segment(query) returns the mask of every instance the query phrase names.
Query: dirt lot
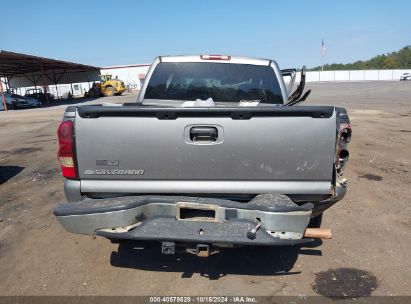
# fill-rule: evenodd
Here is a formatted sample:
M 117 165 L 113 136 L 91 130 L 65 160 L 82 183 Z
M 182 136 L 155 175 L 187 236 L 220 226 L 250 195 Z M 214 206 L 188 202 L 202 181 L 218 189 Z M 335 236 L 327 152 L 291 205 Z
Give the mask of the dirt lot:
M 346 176 L 349 180 L 349 192 L 344 199 L 326 213 L 322 226 L 333 228 L 334 238 L 311 247 L 272 248 L 256 247 L 226 250 L 220 254 L 204 259 L 188 255 L 162 256 L 156 246 L 143 251 L 127 246 L 118 246 L 104 239 L 69 234 L 62 229 L 51 214 L 56 202 L 64 201 L 63 182 L 56 159 L 56 130 L 65 107 L 12 111 L 0 115 L 0 295 L 277 295 L 411 295 L 411 201 L 411 160 L 411 82 L 372 82 L 347 84 L 311 84 L 313 91 L 308 103 L 329 104 L 346 107 L 352 119 L 353 139 L 350 148 L 351 156 Z M 135 95 L 111 98 L 115 101 L 133 100 Z

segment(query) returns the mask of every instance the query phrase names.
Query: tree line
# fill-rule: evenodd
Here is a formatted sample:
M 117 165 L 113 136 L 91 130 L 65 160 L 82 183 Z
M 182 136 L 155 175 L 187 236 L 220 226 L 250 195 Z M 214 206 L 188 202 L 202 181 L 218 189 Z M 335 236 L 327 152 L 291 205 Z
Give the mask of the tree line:
M 324 70 L 354 70 L 377 69 L 411 69 L 411 45 L 403 48 L 397 52 L 390 53 L 376 56 L 368 60 L 364 61 L 360 60 L 353 63 L 343 64 L 339 63 L 327 64 L 324 65 Z M 313 71 L 317 70 L 321 70 L 321 66 L 319 66 L 309 69 Z

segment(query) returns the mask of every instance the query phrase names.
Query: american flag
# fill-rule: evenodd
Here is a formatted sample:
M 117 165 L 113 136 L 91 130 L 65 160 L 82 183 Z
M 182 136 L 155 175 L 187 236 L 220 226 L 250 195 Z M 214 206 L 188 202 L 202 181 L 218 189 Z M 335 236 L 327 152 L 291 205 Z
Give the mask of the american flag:
M 322 38 L 321 51 L 321 57 L 324 58 L 326 54 L 326 52 L 327 50 L 323 40 Z

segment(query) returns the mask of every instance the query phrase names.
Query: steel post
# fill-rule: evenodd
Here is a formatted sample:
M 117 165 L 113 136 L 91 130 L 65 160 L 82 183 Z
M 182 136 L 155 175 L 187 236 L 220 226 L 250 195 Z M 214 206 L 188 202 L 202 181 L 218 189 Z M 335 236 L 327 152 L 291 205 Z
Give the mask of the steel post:
M 3 90 L 3 82 L 1 78 L 0 79 L 0 90 L 2 98 L 2 100 L 5 112 L 6 111 L 8 111 L 7 106 L 6 98 Z
M 43 66 L 43 64 L 41 64 L 41 68 L 43 83 L 43 89 L 45 92 L 44 91 L 46 98 L 46 103 L 49 104 L 48 91 L 47 93 L 46 87 L 45 76 Z

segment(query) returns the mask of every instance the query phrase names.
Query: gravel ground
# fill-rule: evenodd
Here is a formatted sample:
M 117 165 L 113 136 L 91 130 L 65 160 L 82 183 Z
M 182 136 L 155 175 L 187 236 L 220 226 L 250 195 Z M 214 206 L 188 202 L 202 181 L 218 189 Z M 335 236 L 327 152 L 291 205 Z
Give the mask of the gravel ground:
M 56 157 L 57 144 L 56 130 L 66 106 L 15 111 L 0 114 L 0 295 L 261 295 L 317 295 L 332 296 L 411 295 L 411 263 L 409 258 L 411 229 L 411 179 L 410 175 L 411 135 L 411 82 L 336 83 L 308 85 L 314 91 L 306 104 L 327 104 L 346 107 L 352 120 L 353 138 L 350 148 L 350 161 L 345 174 L 349 181 L 349 192 L 343 200 L 326 212 L 322 225 L 333 229 L 334 238 L 308 247 L 291 247 L 279 248 L 251 247 L 226 250 L 205 260 L 191 255 L 162 256 L 157 245 L 143 250 L 125 245 L 118 246 L 104 239 L 70 234 L 63 230 L 52 215 L 52 210 L 56 203 L 64 200 L 63 183 Z M 91 102 L 121 102 L 135 100 L 135 94 L 119 97 L 105 98 Z

